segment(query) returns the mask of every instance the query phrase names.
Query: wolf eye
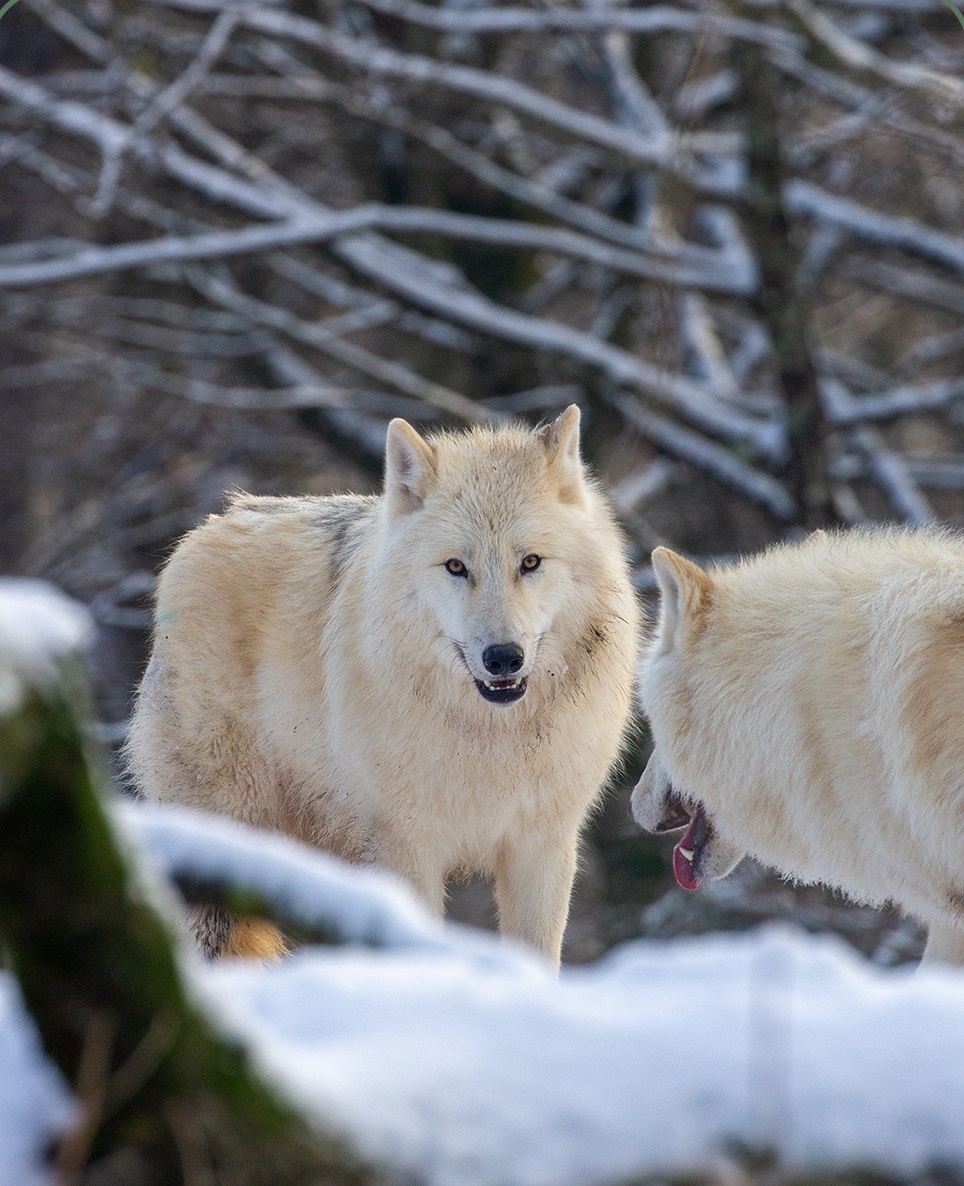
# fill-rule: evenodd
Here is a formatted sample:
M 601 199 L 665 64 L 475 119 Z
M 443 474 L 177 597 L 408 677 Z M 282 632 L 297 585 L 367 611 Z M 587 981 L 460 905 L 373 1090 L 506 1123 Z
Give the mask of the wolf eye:
M 462 561 L 456 558 L 450 558 L 445 562 L 444 566 L 450 574 L 460 577 L 467 577 L 467 571 L 466 567 Z
M 533 553 L 525 556 L 521 562 L 521 572 L 532 572 L 539 568 L 542 558 L 538 555 Z

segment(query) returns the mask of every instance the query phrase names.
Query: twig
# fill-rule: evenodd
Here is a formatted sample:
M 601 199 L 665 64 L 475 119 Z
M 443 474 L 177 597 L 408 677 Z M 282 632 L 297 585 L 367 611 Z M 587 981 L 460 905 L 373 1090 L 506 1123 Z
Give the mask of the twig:
M 439 62 L 424 56 L 403 53 L 352 37 L 305 18 L 272 9 L 241 9 L 242 24 L 273 37 L 287 38 L 308 45 L 375 78 L 395 78 L 424 86 L 436 86 L 471 98 L 494 103 L 528 117 L 541 126 L 607 150 L 639 167 L 661 167 L 700 191 L 713 194 L 734 193 L 734 185 L 724 183 L 714 174 L 712 179 L 685 158 L 702 153 L 731 156 L 740 146 L 739 137 L 723 133 L 674 133 L 646 137 L 628 132 L 609 121 L 551 98 L 517 81 L 483 70 Z M 167 0 L 175 7 L 204 11 L 210 10 L 209 0 Z
M 793 522 L 799 514 L 795 502 L 778 480 L 753 468 L 725 449 L 645 408 L 629 397 L 618 393 L 606 393 L 604 398 L 621 412 L 628 423 L 668 455 L 691 464 L 717 481 L 764 508 L 783 521 Z
M 247 317 L 254 323 L 269 326 L 302 343 L 313 347 L 377 381 L 464 421 L 474 422 L 491 418 L 484 408 L 463 396 L 417 374 L 396 362 L 390 362 L 359 346 L 349 343 L 317 326 L 304 321 L 287 311 L 244 294 L 224 277 L 215 277 L 198 268 L 192 268 L 188 273 L 191 282 L 209 299 Z
M 901 518 L 912 524 L 924 524 L 936 520 L 935 512 L 921 491 L 903 459 L 886 445 L 879 433 L 874 429 L 860 428 L 851 433 L 852 443 L 867 456 L 871 473 L 886 493 Z

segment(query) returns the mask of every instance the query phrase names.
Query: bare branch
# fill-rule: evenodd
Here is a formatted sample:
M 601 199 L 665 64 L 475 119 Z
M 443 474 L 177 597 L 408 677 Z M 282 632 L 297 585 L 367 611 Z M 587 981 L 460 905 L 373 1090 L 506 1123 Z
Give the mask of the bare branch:
M 837 60 L 842 67 L 877 82 L 908 89 L 921 94 L 931 101 L 961 109 L 964 105 L 964 84 L 958 79 L 912 62 L 894 62 L 845 32 L 808 0 L 783 0 L 783 4 L 797 19 L 799 25 L 820 48 Z
M 361 347 L 347 342 L 319 326 L 306 322 L 285 310 L 246 295 L 225 277 L 215 277 L 195 267 L 189 271 L 189 279 L 207 298 L 250 319 L 253 323 L 268 326 L 298 341 L 315 348 L 392 389 L 399 391 L 461 420 L 473 422 L 489 419 L 491 415 L 485 408 L 435 382 L 425 379 L 397 362 L 390 362 Z
M 580 231 L 637 252 L 649 252 L 662 261 L 668 282 L 684 287 L 697 286 L 704 290 L 742 295 L 752 292 L 757 282 L 756 266 L 748 252 L 735 246 L 721 252 L 690 243 L 669 245 L 661 242 L 640 228 L 616 220 L 596 210 L 563 197 L 547 184 L 513 173 L 466 145 L 445 129 L 424 120 L 419 120 L 396 105 L 374 103 L 354 89 L 342 87 L 307 69 L 282 47 L 270 42 L 259 48 L 260 56 L 286 74 L 281 82 L 286 95 L 297 94 L 335 104 L 363 118 L 404 132 L 494 189 Z
M 875 429 L 862 428 L 854 431 L 851 436 L 854 445 L 866 454 L 872 475 L 886 492 L 892 504 L 902 519 L 913 524 L 924 524 L 936 520 L 935 512 L 921 491 L 903 459 L 886 445 L 883 439 Z
M 766 509 L 782 520 L 792 522 L 797 518 L 798 510 L 794 501 L 777 479 L 753 468 L 725 449 L 686 429 L 646 409 L 628 396 L 614 393 L 606 395 L 606 401 L 619 409 L 628 423 L 670 456 L 688 462 L 717 481 Z
M 854 398 L 841 389 L 835 392 L 830 411 L 831 422 L 836 426 L 843 426 L 891 420 L 906 414 L 918 414 L 939 409 L 958 399 L 964 399 L 964 377 L 914 386 L 897 387 L 885 392 Z
M 670 132 L 656 136 L 643 136 L 626 131 L 610 121 L 569 106 L 512 79 L 470 67 L 450 65 L 423 56 L 407 54 L 352 37 L 305 18 L 271 9 L 241 9 L 242 24 L 268 35 L 298 41 L 377 78 L 394 78 L 418 84 L 436 86 L 479 100 L 496 103 L 558 133 L 581 140 L 607 150 L 639 167 L 661 167 L 700 191 L 713 194 L 734 193 L 734 186 L 717 175 L 710 176 L 685 159 L 699 153 L 731 155 L 739 149 L 740 138 L 731 134 Z M 173 6 L 193 10 L 210 11 L 209 0 L 167 0 Z
M 494 219 L 410 206 L 388 206 L 372 203 L 322 218 L 300 217 L 278 223 L 189 237 L 170 236 L 146 242 L 87 249 L 70 258 L 61 256 L 27 265 L 0 267 L 0 287 L 23 287 L 154 264 L 229 257 L 303 243 L 327 241 L 338 236 L 369 229 L 408 234 L 451 238 L 493 245 L 554 252 L 636 278 L 740 292 L 740 286 L 716 283 L 699 268 L 668 264 L 639 253 L 629 253 L 571 231 L 504 219 Z M 36 255 L 42 254 L 42 244 L 36 244 Z
M 792 213 L 808 215 L 844 228 L 863 241 L 906 251 L 964 274 L 964 239 L 939 231 L 906 217 L 896 217 L 872 210 L 848 199 L 834 195 L 809 182 L 794 180 L 788 184 L 786 194 L 787 206 Z
M 215 232 L 189 237 L 168 236 L 150 241 L 87 249 L 68 257 L 60 256 L 24 264 L 0 265 L 0 288 L 20 288 L 68 280 L 125 269 L 170 263 L 223 258 L 307 242 L 318 242 L 346 232 L 365 228 L 373 224 L 371 209 L 359 207 L 340 215 L 334 214 L 327 219 L 305 218 L 259 225 L 236 231 Z M 33 245 L 39 252 L 43 243 Z
M 659 5 L 640 9 L 615 8 L 582 10 L 565 9 L 483 8 L 464 10 L 445 7 L 436 8 L 413 0 L 362 0 L 368 8 L 427 27 L 456 33 L 565 32 L 602 32 L 618 31 L 640 34 L 654 34 L 672 32 L 709 33 L 781 47 L 798 48 L 801 40 L 774 26 L 709 11 L 693 12 Z M 151 0 L 162 4 L 169 0 Z
M 918 303 L 964 316 L 964 287 L 915 270 L 899 267 L 882 260 L 864 259 L 852 259 L 844 264 L 842 271 L 845 277 L 857 280 L 875 289 L 908 298 Z

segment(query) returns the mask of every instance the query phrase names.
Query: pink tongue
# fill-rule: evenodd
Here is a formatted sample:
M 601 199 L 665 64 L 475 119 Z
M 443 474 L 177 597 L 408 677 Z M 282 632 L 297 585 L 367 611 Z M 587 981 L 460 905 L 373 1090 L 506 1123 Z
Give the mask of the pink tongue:
M 692 891 L 700 888 L 703 879 L 696 875 L 693 869 L 692 859 L 683 855 L 682 849 L 695 853 L 695 833 L 702 814 L 702 808 L 697 806 L 692 815 L 688 826 L 684 835 L 676 845 L 673 852 L 673 868 L 678 883 L 683 889 Z

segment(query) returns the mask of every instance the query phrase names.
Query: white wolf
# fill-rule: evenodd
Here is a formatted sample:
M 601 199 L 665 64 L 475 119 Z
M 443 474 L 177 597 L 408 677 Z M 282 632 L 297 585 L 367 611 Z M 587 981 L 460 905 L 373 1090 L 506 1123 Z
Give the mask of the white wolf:
M 943 529 L 818 533 L 798 545 L 781 546 L 737 566 L 709 573 L 662 547 L 652 554 L 662 598 L 659 628 L 644 663 L 640 690 L 655 742 L 654 754 L 633 795 L 633 816 L 649 830 L 687 829 L 673 852 L 677 880 L 688 890 L 730 871 L 745 851 L 799 880 L 827 882 L 866 902 L 894 901 L 929 927 L 927 958 L 964 963 L 964 539 Z
M 128 744 L 129 763 L 138 788 L 149 798 L 193 805 L 291 834 L 352 860 L 377 862 L 408 879 L 436 912 L 443 910 L 446 877 L 471 870 L 493 873 L 501 928 L 559 961 L 581 826 L 616 761 L 630 718 L 640 618 L 620 532 L 602 494 L 579 460 L 579 409 L 572 407 L 542 430 L 500 426 L 425 439 L 401 419 L 389 425 L 382 497 L 278 498 L 237 497 L 225 515 L 212 517 L 178 544 L 158 583 L 153 654 L 140 690 Z M 206 935 L 209 948 L 225 940 Z

